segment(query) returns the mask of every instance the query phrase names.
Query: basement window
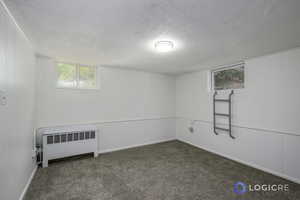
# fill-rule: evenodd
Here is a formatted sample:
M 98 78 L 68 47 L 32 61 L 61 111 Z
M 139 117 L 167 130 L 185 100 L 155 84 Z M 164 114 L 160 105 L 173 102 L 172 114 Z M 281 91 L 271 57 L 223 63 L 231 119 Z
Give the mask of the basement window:
M 73 64 L 63 63 L 57 63 L 57 76 L 58 74 L 57 83 L 57 87 L 59 88 L 80 89 L 98 89 L 97 84 L 97 68 L 98 67 Z
M 221 90 L 236 89 L 240 89 L 244 88 L 244 64 L 237 64 L 237 65 L 226 67 L 214 70 L 211 72 L 212 88 L 214 90 Z

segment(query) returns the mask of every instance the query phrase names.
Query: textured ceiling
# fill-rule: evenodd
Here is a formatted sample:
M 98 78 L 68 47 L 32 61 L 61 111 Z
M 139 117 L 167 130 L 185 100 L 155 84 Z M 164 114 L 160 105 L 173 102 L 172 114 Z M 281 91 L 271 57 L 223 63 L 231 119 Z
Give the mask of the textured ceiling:
M 183 0 L 111 0 L 105 1 L 91 0 L 5 0 L 6 4 L 21 27 L 32 42 L 36 49 L 37 53 L 63 61 L 119 67 L 131 68 L 157 72 L 172 73 L 176 74 L 206 67 L 232 63 L 240 60 L 300 46 L 300 0 Z M 160 54 L 153 51 L 153 40 L 169 38 L 174 40 L 176 47 L 175 51 L 164 54 Z

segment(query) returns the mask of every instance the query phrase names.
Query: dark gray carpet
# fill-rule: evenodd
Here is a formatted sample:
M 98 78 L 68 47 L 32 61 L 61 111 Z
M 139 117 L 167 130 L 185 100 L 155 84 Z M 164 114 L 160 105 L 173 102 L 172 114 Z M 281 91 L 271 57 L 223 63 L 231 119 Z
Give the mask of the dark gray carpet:
M 288 181 L 227 159 L 178 141 L 173 141 L 114 152 L 101 155 L 96 159 L 90 156 L 79 157 L 51 163 L 48 168 L 39 168 L 30 186 L 25 198 L 27 200 L 107 200 L 111 199 L 116 200 L 231 200 L 235 199 L 248 200 L 300 200 L 300 185 Z M 289 192 L 247 192 L 239 196 L 233 192 L 233 186 L 236 181 L 240 181 L 250 184 L 289 184 Z

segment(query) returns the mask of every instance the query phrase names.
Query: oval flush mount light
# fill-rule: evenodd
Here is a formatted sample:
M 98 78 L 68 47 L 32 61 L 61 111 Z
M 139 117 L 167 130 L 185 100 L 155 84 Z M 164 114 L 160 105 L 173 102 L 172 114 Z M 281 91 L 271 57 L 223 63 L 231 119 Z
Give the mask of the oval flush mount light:
M 155 42 L 154 46 L 157 51 L 160 52 L 168 52 L 173 50 L 174 48 L 174 43 L 171 41 L 166 40 L 163 40 Z

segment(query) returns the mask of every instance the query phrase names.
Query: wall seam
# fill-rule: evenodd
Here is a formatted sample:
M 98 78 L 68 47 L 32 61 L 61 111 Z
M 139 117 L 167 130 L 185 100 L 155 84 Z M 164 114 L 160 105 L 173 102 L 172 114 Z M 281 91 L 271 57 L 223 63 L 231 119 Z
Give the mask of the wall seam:
M 17 28 L 17 29 L 22 35 L 30 45 L 32 48 L 33 46 L 31 40 L 27 36 L 21 27 L 17 22 L 15 18 L 12 14 L 8 7 L 6 5 L 3 0 L 0 0 L 0 3 L 8 15 L 9 17 L 13 22 Z

